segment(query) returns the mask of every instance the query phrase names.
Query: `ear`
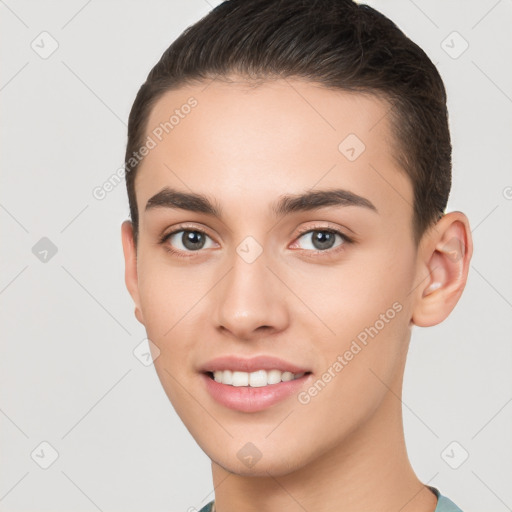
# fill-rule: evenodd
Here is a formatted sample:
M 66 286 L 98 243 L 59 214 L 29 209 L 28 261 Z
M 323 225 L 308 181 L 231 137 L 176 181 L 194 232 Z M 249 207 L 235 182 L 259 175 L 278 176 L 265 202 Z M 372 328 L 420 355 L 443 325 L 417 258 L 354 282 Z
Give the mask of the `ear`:
M 457 303 L 464 289 L 467 279 L 473 248 L 471 233 L 467 217 L 461 212 L 452 212 L 444 215 L 426 234 L 421 241 L 418 253 L 418 276 L 421 281 L 415 290 L 415 298 L 412 319 L 412 323 L 421 327 L 426 327 L 438 324 L 447 318 Z
M 138 285 L 137 257 L 133 234 L 133 224 L 129 221 L 124 221 L 121 227 L 121 231 L 123 250 L 125 262 L 125 280 L 126 286 L 135 304 L 135 315 L 138 321 L 144 325 L 144 321 L 140 305 L 140 301 Z

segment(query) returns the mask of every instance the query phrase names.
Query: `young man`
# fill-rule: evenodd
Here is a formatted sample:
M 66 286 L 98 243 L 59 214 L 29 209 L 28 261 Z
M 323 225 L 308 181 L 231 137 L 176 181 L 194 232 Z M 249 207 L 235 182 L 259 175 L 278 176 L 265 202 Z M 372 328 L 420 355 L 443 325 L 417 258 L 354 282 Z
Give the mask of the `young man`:
M 420 482 L 409 463 L 403 433 L 401 403 L 402 380 L 412 326 L 436 326 L 450 314 L 464 290 L 473 247 L 468 220 L 462 212 L 445 213 L 451 182 L 451 150 L 444 85 L 432 62 L 392 22 L 372 8 L 345 0 L 298 2 L 294 0 L 231 0 L 220 5 L 179 37 L 162 56 L 139 91 L 130 114 L 126 158 L 131 220 L 122 224 L 127 287 L 135 303 L 135 315 L 147 331 L 158 377 L 181 420 L 211 460 L 216 499 L 204 507 L 203 512 L 310 511 L 444 512 L 461 510 L 437 490 Z

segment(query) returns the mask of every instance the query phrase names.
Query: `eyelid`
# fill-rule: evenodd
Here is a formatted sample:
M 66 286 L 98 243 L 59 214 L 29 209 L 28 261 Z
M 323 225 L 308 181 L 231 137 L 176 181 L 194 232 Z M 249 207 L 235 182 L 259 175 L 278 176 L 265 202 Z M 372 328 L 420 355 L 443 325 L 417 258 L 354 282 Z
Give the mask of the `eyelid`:
M 341 235 L 347 243 L 351 243 L 355 242 L 355 238 L 352 237 L 345 234 L 339 226 L 326 225 L 314 224 L 314 225 L 299 229 L 299 231 L 295 239 L 296 239 L 305 234 L 310 232 L 319 231 L 328 231 Z M 325 250 L 321 252 L 326 252 Z
M 181 231 L 195 231 L 203 233 L 213 239 L 215 238 L 209 233 L 207 228 L 201 226 L 185 223 L 174 226 L 171 231 L 165 231 L 159 238 L 160 243 L 163 243 L 171 237 L 174 234 Z

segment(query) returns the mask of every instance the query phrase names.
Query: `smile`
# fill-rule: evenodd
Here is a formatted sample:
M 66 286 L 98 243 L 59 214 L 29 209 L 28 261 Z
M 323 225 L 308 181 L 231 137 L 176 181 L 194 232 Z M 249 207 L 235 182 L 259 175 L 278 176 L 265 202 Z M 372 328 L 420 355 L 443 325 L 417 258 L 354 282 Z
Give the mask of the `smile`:
M 303 372 L 295 374 L 287 371 L 281 371 L 276 369 L 268 370 L 261 369 L 253 372 L 236 371 L 228 370 L 220 370 L 213 372 L 209 372 L 211 378 L 219 383 L 236 387 L 241 387 L 245 386 L 254 387 L 262 387 L 264 386 L 278 384 L 282 382 L 286 382 L 300 378 L 307 372 Z

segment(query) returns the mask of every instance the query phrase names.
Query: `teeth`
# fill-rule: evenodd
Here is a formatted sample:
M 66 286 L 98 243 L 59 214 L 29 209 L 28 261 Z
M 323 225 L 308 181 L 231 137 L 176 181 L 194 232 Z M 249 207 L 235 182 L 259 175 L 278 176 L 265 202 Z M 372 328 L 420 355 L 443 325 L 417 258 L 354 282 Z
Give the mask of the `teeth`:
M 237 387 L 242 386 L 248 386 L 249 382 L 249 374 L 244 372 L 234 371 L 232 375 L 232 385 Z
M 235 371 L 227 370 L 214 372 L 214 380 L 220 383 L 230 385 L 237 387 L 245 386 L 256 387 L 261 387 L 265 386 L 293 380 L 302 377 L 305 373 L 294 374 L 290 372 L 282 372 L 276 369 L 267 371 L 265 370 L 259 370 L 251 373 L 239 371 Z

